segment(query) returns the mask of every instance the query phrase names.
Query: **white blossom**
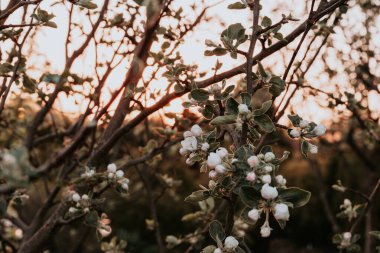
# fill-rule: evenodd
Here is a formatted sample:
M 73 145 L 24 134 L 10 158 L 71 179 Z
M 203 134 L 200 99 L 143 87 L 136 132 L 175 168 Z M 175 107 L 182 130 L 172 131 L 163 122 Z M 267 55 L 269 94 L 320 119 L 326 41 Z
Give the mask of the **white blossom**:
M 228 154 L 228 153 L 227 149 L 226 149 L 222 147 L 220 149 L 219 147 L 216 151 L 216 153 L 220 156 L 218 157 L 223 158 L 227 156 Z
M 127 182 L 123 182 L 121 185 L 122 189 L 127 190 L 129 189 L 129 184 Z
M 239 242 L 232 236 L 228 236 L 225 240 L 224 245 L 226 249 L 234 249 L 238 246 Z
M 72 197 L 71 197 L 74 202 L 76 202 L 80 201 L 81 198 L 79 194 L 75 192 L 75 193 L 72 194 Z
M 276 181 L 279 185 L 283 186 L 286 185 L 286 181 L 287 182 L 285 178 L 281 175 L 277 175 L 276 177 Z
M 183 134 L 184 138 L 192 137 L 194 134 L 190 131 L 185 131 Z
M 248 217 L 252 220 L 256 222 L 260 217 L 260 213 L 259 210 L 258 210 L 254 208 L 252 209 L 248 212 Z
M 317 135 L 318 136 L 324 135 L 326 131 L 326 127 L 324 125 L 320 124 L 318 125 L 313 129 L 313 133 Z
M 89 198 L 90 197 L 86 194 L 83 194 L 81 198 L 83 200 L 88 200 Z
M 195 151 L 197 149 L 197 145 L 198 143 L 196 137 L 193 136 L 185 138 L 182 142 L 181 140 L 182 149 L 183 148 L 188 151 Z
M 270 152 L 266 152 L 268 153 L 265 153 L 264 158 L 265 162 L 269 162 L 273 160 L 274 158 L 275 160 L 275 156 L 274 153 Z
M 274 208 L 274 217 L 278 220 L 285 220 L 285 221 L 289 220 L 289 215 L 290 217 L 288 206 L 286 204 L 280 203 L 278 204 L 276 204 Z
M 309 121 L 305 120 L 301 120 L 299 125 L 301 128 L 305 128 L 309 126 Z
M 345 232 L 344 234 L 343 232 L 343 238 L 346 240 L 350 240 L 352 236 L 353 235 L 349 232 Z
M 253 172 L 249 172 L 246 176 L 246 178 L 245 179 L 250 182 L 253 182 L 256 178 L 256 174 Z
M 210 147 L 209 143 L 205 142 L 206 143 L 202 143 L 201 148 L 202 151 L 207 151 Z
M 265 184 L 270 184 L 271 182 L 271 176 L 267 174 L 268 175 L 263 175 L 261 179 L 261 181 Z
M 191 131 L 193 134 L 193 135 L 198 137 L 199 136 L 203 133 L 203 131 L 199 125 L 197 124 L 196 124 L 191 127 Z
M 256 156 L 250 156 L 247 160 L 247 162 L 251 168 L 256 167 L 259 165 L 260 161 L 258 157 Z
M 109 174 L 108 172 L 108 178 L 110 179 L 114 177 L 114 173 L 110 172 Z
M 217 164 L 218 165 L 222 163 L 222 161 L 219 155 L 213 152 L 211 152 L 208 157 L 207 159 L 207 163 L 210 168 L 215 168 Z
M 222 253 L 222 250 L 220 248 L 216 248 L 213 253 Z
M 269 185 L 269 184 L 265 184 L 262 186 L 261 193 L 262 197 L 267 200 L 274 199 L 278 196 L 278 192 L 276 188 Z
M 261 227 L 260 232 L 261 236 L 264 237 L 269 237 L 271 233 L 271 228 L 267 225 L 265 224 Z
M 265 172 L 270 173 L 268 172 L 272 172 L 273 169 L 272 166 L 268 165 L 267 164 L 264 168 Z
M 217 176 L 217 172 L 215 170 L 211 170 L 210 172 L 209 170 L 209 178 L 211 179 L 215 179 Z
M 216 164 L 215 170 L 217 173 L 222 174 L 226 173 L 226 169 L 224 165 L 220 164 L 218 164 L 217 166 Z
M 77 212 L 77 209 L 73 207 L 70 207 L 68 211 L 69 213 L 73 213 Z
M 291 137 L 296 138 L 300 137 L 301 136 L 301 132 L 299 130 L 293 129 L 289 132 L 289 133 Z
M 308 151 L 312 154 L 317 154 L 318 152 L 318 146 L 314 145 L 310 143 L 309 143 L 308 147 Z
M 247 105 L 245 104 L 240 104 L 238 107 L 238 109 L 239 113 L 244 114 L 246 114 L 250 112 L 250 111 Z
M 348 207 L 352 205 L 351 201 L 348 199 L 344 199 L 343 205 L 345 206 L 343 207 Z
M 111 173 L 115 173 L 117 169 L 117 168 L 116 164 L 112 163 L 110 164 L 108 164 L 107 168 L 107 172 Z
M 117 170 L 115 174 L 117 178 L 122 178 L 124 176 L 124 172 L 121 170 Z

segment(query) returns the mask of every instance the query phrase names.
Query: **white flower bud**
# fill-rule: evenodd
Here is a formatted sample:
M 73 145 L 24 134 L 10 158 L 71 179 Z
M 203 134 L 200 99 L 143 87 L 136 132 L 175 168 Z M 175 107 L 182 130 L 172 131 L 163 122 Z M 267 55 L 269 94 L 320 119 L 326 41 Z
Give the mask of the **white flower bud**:
M 225 240 L 224 245 L 226 249 L 234 249 L 238 246 L 239 242 L 232 236 L 228 236 Z
M 269 175 L 263 175 L 261 179 L 261 181 L 265 184 L 270 184 L 271 182 L 271 176 Z
M 215 170 L 211 170 L 209 173 L 209 178 L 211 179 L 215 179 L 217 176 L 217 172 Z
M 185 131 L 183 134 L 184 138 L 192 137 L 194 134 L 190 131 Z
M 264 168 L 265 172 L 269 173 L 272 172 L 273 169 L 272 166 L 268 165 L 267 164 Z
M 210 190 L 211 188 L 211 190 L 215 188 L 216 184 L 217 183 L 213 180 L 210 180 L 208 184 L 209 188 Z
M 217 166 L 216 164 L 215 170 L 217 173 L 222 174 L 226 173 L 226 169 L 224 165 L 220 164 L 218 164 Z
M 264 158 L 264 154 L 258 154 L 257 157 L 261 160 L 265 159 Z
M 221 164 L 222 161 L 219 155 L 213 152 L 211 152 L 208 157 L 207 162 L 208 166 L 211 168 L 215 168 L 217 164 L 218 165 Z
M 291 137 L 296 138 L 300 137 L 301 136 L 301 132 L 295 129 L 292 129 L 289 133 Z
M 129 187 L 128 183 L 124 182 L 121 184 L 122 189 L 127 190 L 129 189 Z
M 89 198 L 90 197 L 86 194 L 83 194 L 81 198 L 83 199 L 81 200 L 88 200 Z
M 318 146 L 314 145 L 310 143 L 309 143 L 308 147 L 308 151 L 312 154 L 317 154 L 318 152 Z
M 258 157 L 256 156 L 250 156 L 247 160 L 247 162 L 251 168 L 257 167 L 259 165 L 260 161 Z
M 68 211 L 70 213 L 74 213 L 78 210 L 76 208 L 72 207 L 70 207 Z
M 299 125 L 301 128 L 305 128 L 309 126 L 309 121 L 305 120 L 301 120 Z
M 202 129 L 201 128 L 198 124 L 196 124 L 191 127 L 191 131 L 193 134 L 193 135 L 198 137 L 199 136 L 203 133 Z
M 285 220 L 285 221 L 289 220 L 289 215 L 290 217 L 288 206 L 286 204 L 280 203 L 278 204 L 276 204 L 274 208 L 274 217 L 278 220 Z
M 246 114 L 250 112 L 250 111 L 247 105 L 245 104 L 240 104 L 238 107 L 238 109 L 239 113 L 244 114 Z
M 75 192 L 75 193 L 72 194 L 72 197 L 71 197 L 74 202 L 76 202 L 80 201 L 81 198 L 79 194 Z
M 252 220 L 256 222 L 260 217 L 260 213 L 259 210 L 258 210 L 254 208 L 255 209 L 251 209 L 248 213 L 248 217 Z
M 222 253 L 222 250 L 220 248 L 216 248 L 213 253 Z
M 206 142 L 201 145 L 201 150 L 203 151 L 207 151 L 210 147 L 209 143 Z
M 114 173 L 108 173 L 108 178 L 111 179 L 114 177 Z
M 220 149 L 219 147 L 216 151 L 216 153 L 220 156 L 218 157 L 223 158 L 227 156 L 228 154 L 228 153 L 227 149 L 226 149 L 222 147 Z
M 179 152 L 181 155 L 185 155 L 189 152 L 184 148 L 180 148 Z
M 261 236 L 265 238 L 265 237 L 269 237 L 271 233 L 271 228 L 267 225 L 263 225 L 261 228 L 260 232 Z
M 185 138 L 182 142 L 181 140 L 182 149 L 183 148 L 188 151 L 195 151 L 197 149 L 197 145 L 198 143 L 196 137 L 192 136 L 193 137 L 189 137 Z
M 350 200 L 348 199 L 344 199 L 344 203 L 343 201 L 344 206 L 351 206 L 352 204 Z
M 124 176 L 124 172 L 121 170 L 117 170 L 116 173 L 116 177 L 118 178 L 122 178 Z
M 283 186 L 286 185 L 286 181 L 287 182 L 285 178 L 281 175 L 277 175 L 276 177 L 276 181 L 279 185 Z
M 275 187 L 271 187 L 269 184 L 265 184 L 262 186 L 261 193 L 262 197 L 267 200 L 274 199 L 278 196 L 278 192 L 276 188 Z
M 250 182 L 251 182 L 255 181 L 256 177 L 256 174 L 253 172 L 249 172 L 246 176 L 246 178 L 245 179 Z
M 116 164 L 112 163 L 110 164 L 108 164 L 107 168 L 107 172 L 111 173 L 115 173 L 117 169 L 117 168 Z
M 324 135 L 326 131 L 326 127 L 324 125 L 320 124 L 318 125 L 313 129 L 313 133 L 317 135 L 318 136 Z
M 265 153 L 264 158 L 265 162 L 269 162 L 273 160 L 274 158 L 275 160 L 275 156 L 274 153 L 270 152 L 266 152 L 268 153 Z
M 350 240 L 352 236 L 350 232 L 346 232 L 344 233 L 343 234 L 343 238 L 346 240 Z

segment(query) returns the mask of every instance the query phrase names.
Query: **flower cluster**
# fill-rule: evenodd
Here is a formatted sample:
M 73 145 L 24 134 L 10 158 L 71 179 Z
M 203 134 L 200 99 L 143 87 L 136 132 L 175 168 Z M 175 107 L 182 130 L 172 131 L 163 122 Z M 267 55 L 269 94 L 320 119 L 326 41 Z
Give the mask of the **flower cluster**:
M 128 179 L 124 177 L 124 172 L 121 170 L 119 169 L 118 171 L 116 164 L 112 163 L 107 165 L 107 176 L 108 180 L 112 183 L 117 183 L 117 184 L 122 190 L 127 191 L 128 191 L 129 187 L 129 179 Z
M 68 214 L 73 214 L 81 212 L 88 213 L 90 210 L 91 205 L 91 201 L 90 197 L 86 194 L 83 194 L 82 196 L 78 193 L 74 191 L 72 191 L 71 193 L 70 191 L 69 201 L 72 202 L 73 202 L 73 206 L 69 208 L 68 212 L 70 213 Z
M 343 204 L 339 206 L 342 211 L 337 216 L 341 218 L 347 218 L 349 222 L 358 217 L 358 212 L 362 205 L 354 205 L 354 207 L 349 199 L 344 199 Z
M 213 180 L 215 179 L 220 175 L 221 175 L 225 174 L 230 166 L 228 158 L 228 150 L 222 147 L 216 150 L 216 152 L 210 152 L 207 158 L 207 164 L 210 169 L 209 174 L 209 178 Z
M 248 171 L 245 179 L 250 182 L 254 182 L 259 181 L 264 184 L 272 184 L 272 178 L 271 173 L 275 170 L 276 166 L 272 163 L 276 158 L 273 152 L 268 152 L 264 154 L 255 155 L 251 156 L 246 160 L 252 171 Z M 281 175 L 277 175 L 274 179 L 278 187 L 285 187 L 286 183 L 286 179 Z
M 325 126 L 321 124 L 317 124 L 303 119 L 297 115 L 290 115 L 288 116 L 292 123 L 295 128 L 289 129 L 288 132 L 289 136 L 293 138 L 311 139 L 312 138 L 321 136 L 325 134 L 326 132 L 326 128 Z M 305 146 L 307 150 L 302 151 L 305 152 L 309 152 L 312 154 L 317 154 L 318 152 L 318 147 L 306 141 L 304 146 Z
M 84 178 L 89 178 L 93 177 L 96 173 L 95 169 L 89 168 L 87 166 L 85 172 L 81 174 L 81 177 Z

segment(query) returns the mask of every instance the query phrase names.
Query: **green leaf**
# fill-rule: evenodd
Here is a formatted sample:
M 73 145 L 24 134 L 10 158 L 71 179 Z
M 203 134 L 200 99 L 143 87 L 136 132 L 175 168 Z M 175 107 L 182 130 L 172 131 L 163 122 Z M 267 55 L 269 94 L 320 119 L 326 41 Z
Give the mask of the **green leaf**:
M 308 141 L 304 140 L 302 140 L 301 147 L 301 152 L 306 158 L 308 153 L 309 147 L 309 145 Z
M 210 224 L 209 229 L 210 236 L 212 237 L 215 242 L 222 241 L 223 241 L 226 235 L 225 234 L 222 224 L 217 220 L 213 220 Z
M 267 100 L 269 101 L 264 102 L 261 107 L 262 108 L 253 110 L 253 116 L 259 116 L 265 114 L 270 108 L 272 104 L 272 100 Z
M 235 2 L 235 3 L 228 5 L 228 7 L 226 8 L 231 9 L 245 9 L 247 6 L 244 4 L 240 2 Z
M 259 61 L 258 64 L 258 70 L 260 75 L 264 78 L 268 77 L 268 75 L 265 70 L 263 66 Z
M 210 196 L 210 192 L 207 190 L 199 190 L 192 193 L 192 194 L 185 198 L 186 203 L 187 202 L 194 203 L 198 203 L 200 201 L 208 199 Z
M 90 0 L 79 0 L 81 1 L 77 2 L 77 6 L 78 5 L 84 8 L 89 9 L 96 9 L 98 7 L 97 4 L 94 3 Z
M 241 201 L 246 205 L 252 208 L 255 207 L 257 207 L 259 202 L 262 198 L 260 192 L 254 188 L 250 186 L 242 186 L 239 191 L 239 196 Z
M 214 114 L 213 107 L 211 105 L 207 104 L 204 109 L 203 108 L 202 114 L 205 118 L 210 120 L 210 118 L 211 120 Z
M 184 87 L 179 84 L 177 84 L 174 86 L 174 90 L 176 93 L 180 93 L 184 91 L 186 89 Z
M 254 119 L 255 123 L 263 130 L 268 133 L 273 132 L 275 130 L 275 126 L 274 124 L 268 115 L 264 114 L 263 115 L 255 116 Z
M 192 98 L 198 101 L 203 102 L 207 101 L 209 98 L 209 92 L 203 89 L 195 89 L 191 91 L 191 94 L 190 92 Z
M 210 245 L 202 249 L 201 253 L 214 253 L 214 252 L 217 247 L 213 245 Z
M 210 124 L 214 125 L 231 124 L 235 123 L 236 121 L 237 116 L 235 115 L 227 115 L 223 116 L 218 116 L 211 121 Z
M 57 24 L 56 23 L 52 21 L 49 21 L 47 22 L 42 25 L 53 28 L 57 28 Z
M 272 20 L 266 16 L 262 19 L 261 26 L 266 27 L 268 27 L 272 25 Z
M 309 202 L 311 195 L 311 193 L 302 189 L 295 187 L 289 187 L 291 188 L 282 189 L 278 189 L 279 193 L 278 199 L 282 202 L 288 202 L 292 203 L 294 207 L 300 207 L 305 205 Z
M 30 78 L 26 75 L 24 75 L 23 78 L 23 86 L 26 90 L 26 91 L 30 93 L 34 93 L 35 92 L 37 87 L 36 85 L 36 81 L 34 79 Z
M 242 103 L 248 105 L 246 106 L 250 106 L 251 102 L 251 97 L 248 93 L 244 92 L 242 94 L 241 92 Z
M 293 126 L 298 127 L 299 127 L 300 122 L 302 119 L 299 115 L 295 114 L 297 115 L 288 115 L 288 117 L 291 122 Z
M 222 32 L 221 37 L 222 42 L 228 46 L 228 47 L 237 48 L 238 46 L 246 41 L 248 37 L 245 33 L 245 29 L 242 25 L 241 23 L 237 23 L 230 25 L 227 29 Z
M 269 81 L 269 82 L 271 85 L 269 89 L 269 92 L 275 97 L 279 96 L 285 89 L 285 82 L 281 78 L 277 76 L 273 76 Z
M 228 114 L 232 114 L 237 115 L 239 112 L 239 108 L 238 110 L 239 103 L 233 98 L 231 97 L 227 99 L 226 103 L 225 107 L 226 105 L 226 111 Z
M 370 231 L 369 234 L 370 235 L 380 240 L 380 231 Z
M 98 226 L 98 222 L 99 218 L 98 213 L 94 210 L 90 211 L 85 217 L 84 223 L 88 226 L 95 227 L 97 227 Z

